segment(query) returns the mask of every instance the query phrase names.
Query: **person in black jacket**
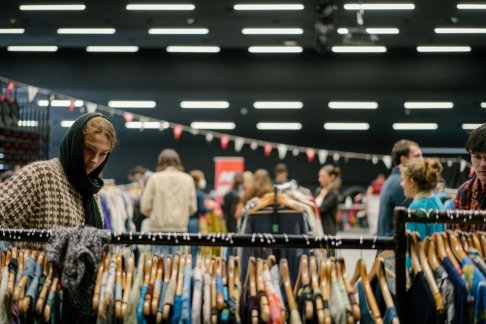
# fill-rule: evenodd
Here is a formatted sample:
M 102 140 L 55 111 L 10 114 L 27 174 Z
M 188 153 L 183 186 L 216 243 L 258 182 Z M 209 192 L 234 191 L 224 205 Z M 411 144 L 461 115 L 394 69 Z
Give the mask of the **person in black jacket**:
M 224 195 L 222 205 L 222 209 L 228 232 L 232 233 L 236 232 L 236 224 L 237 220 L 236 215 L 236 209 L 238 204 L 242 198 L 243 192 L 243 174 L 240 172 L 234 175 L 232 188 Z
M 316 193 L 316 203 L 320 212 L 323 229 L 326 235 L 336 235 L 337 229 L 337 222 L 336 217 L 339 200 L 339 193 L 338 189 L 341 185 L 341 173 L 340 168 L 332 165 L 326 165 L 319 170 L 319 180 L 320 186 Z

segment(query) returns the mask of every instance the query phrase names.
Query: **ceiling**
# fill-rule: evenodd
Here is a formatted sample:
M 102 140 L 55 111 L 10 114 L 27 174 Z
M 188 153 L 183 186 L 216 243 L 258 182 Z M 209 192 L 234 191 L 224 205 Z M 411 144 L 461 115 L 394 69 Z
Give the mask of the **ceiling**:
M 356 32 L 346 44 L 386 45 L 387 53 L 363 54 L 347 54 L 333 53 L 330 47 L 346 43 L 345 36 L 338 33 L 337 28 L 358 28 L 358 12 L 345 10 L 341 1 L 291 1 L 305 5 L 301 11 L 235 11 L 232 6 L 238 1 L 220 1 L 210 0 L 192 1 L 196 8 L 191 11 L 126 11 L 127 1 L 80 0 L 87 8 L 83 11 L 67 12 L 21 11 L 18 0 L 2 0 L 0 14 L 0 28 L 25 28 L 25 33 L 17 35 L 0 34 L 0 75 L 76 97 L 106 105 L 109 99 L 154 100 L 158 103 L 155 109 L 130 110 L 136 113 L 189 125 L 194 120 L 234 121 L 237 127 L 230 134 L 298 145 L 386 154 L 395 140 L 405 137 L 418 141 L 423 147 L 461 148 L 468 133 L 461 128 L 461 123 L 481 123 L 486 121 L 486 109 L 481 109 L 481 102 L 486 102 L 486 34 L 467 35 L 435 34 L 434 27 L 486 27 L 486 10 L 458 10 L 456 1 L 430 0 L 417 2 L 413 10 L 387 11 L 363 11 L 361 27 L 392 27 L 400 29 L 397 35 L 370 35 Z M 304 106 L 301 110 L 275 111 L 255 110 L 252 105 L 255 100 L 301 100 Z M 230 104 L 229 109 L 214 111 L 180 109 L 179 102 L 186 99 L 201 100 L 227 100 Z M 222 50 L 216 54 L 186 54 L 166 53 L 165 48 L 171 45 L 216 45 Z M 302 45 L 303 52 L 298 54 L 248 54 L 248 46 Z M 241 29 L 248 27 L 282 28 L 295 27 L 304 29 L 302 35 L 243 35 Z M 208 28 L 207 35 L 148 35 L 148 28 L 179 27 Z M 327 107 L 329 101 L 376 101 L 379 106 L 377 110 L 332 110 Z M 466 45 L 472 47 L 471 53 L 416 53 L 417 45 Z M 109 35 L 71 35 L 57 34 L 57 28 L 93 27 L 116 28 L 116 33 Z M 256 123 L 263 121 L 301 122 L 303 128 L 298 131 L 262 131 L 256 129 Z M 134 45 L 140 47 L 138 53 L 86 53 L 85 47 L 91 45 Z M 453 103 L 454 109 L 408 110 L 404 108 L 404 101 L 447 101 Z M 325 131 L 323 122 L 368 122 L 371 128 L 366 131 Z M 391 125 L 397 122 L 438 122 L 438 129 L 429 131 L 396 131 Z M 6 47 L 14 45 L 55 45 L 59 47 L 56 53 L 27 53 L 7 52 Z M 263 1 L 241 1 L 240 3 L 263 3 Z M 188 1 L 170 1 L 170 3 L 192 3 Z M 65 118 L 60 112 L 57 119 Z M 31 1 L 25 4 L 42 3 Z

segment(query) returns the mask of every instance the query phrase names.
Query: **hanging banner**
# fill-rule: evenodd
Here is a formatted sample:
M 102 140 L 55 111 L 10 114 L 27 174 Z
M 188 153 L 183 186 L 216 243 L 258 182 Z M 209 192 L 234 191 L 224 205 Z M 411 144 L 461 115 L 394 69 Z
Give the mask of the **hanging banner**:
M 232 188 L 234 176 L 236 173 L 244 171 L 244 157 L 215 157 L 213 160 L 215 164 L 215 168 L 214 187 L 216 200 L 220 205 L 223 197 L 226 192 Z

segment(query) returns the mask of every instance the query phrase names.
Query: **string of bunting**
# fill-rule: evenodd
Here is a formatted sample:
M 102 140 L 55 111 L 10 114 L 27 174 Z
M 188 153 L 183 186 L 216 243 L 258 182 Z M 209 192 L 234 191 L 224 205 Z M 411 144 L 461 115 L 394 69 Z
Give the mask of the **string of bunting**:
M 11 93 L 15 87 L 26 89 L 29 103 L 33 102 L 39 94 L 45 95 L 49 101 L 49 107 L 51 101 L 55 99 L 69 100 L 70 104 L 68 110 L 73 113 L 77 108 L 82 113 L 84 109 L 88 112 L 92 112 L 99 111 L 114 116 L 123 117 L 126 123 L 136 122 L 142 132 L 145 129 L 158 129 L 161 131 L 171 128 L 173 132 L 174 139 L 179 140 L 185 131 L 195 136 L 204 136 L 207 142 L 211 142 L 215 139 L 219 140 L 221 149 L 224 150 L 228 149 L 230 143 L 233 142 L 235 151 L 240 152 L 245 144 L 249 146 L 251 150 L 256 150 L 263 146 L 264 156 L 269 157 L 275 149 L 278 155 L 279 159 L 284 160 L 289 152 L 295 157 L 304 153 L 309 163 L 314 162 L 316 155 L 320 164 L 325 164 L 328 158 L 331 158 L 333 162 L 338 162 L 341 158 L 347 161 L 351 159 L 356 159 L 369 161 L 373 164 L 377 164 L 381 161 L 389 170 L 392 166 L 392 160 L 390 155 L 384 155 L 368 153 L 362 153 L 350 152 L 311 147 L 305 147 L 250 138 L 202 129 L 195 129 L 188 126 L 135 113 L 115 109 L 95 103 L 89 102 L 83 100 L 83 105 L 77 105 L 81 100 L 48 90 L 29 85 L 19 82 L 10 80 L 0 76 L 0 81 L 7 84 L 7 88 Z M 440 161 L 450 167 L 455 163 L 459 163 L 461 173 L 467 167 L 471 166 L 469 162 L 461 158 L 440 158 Z

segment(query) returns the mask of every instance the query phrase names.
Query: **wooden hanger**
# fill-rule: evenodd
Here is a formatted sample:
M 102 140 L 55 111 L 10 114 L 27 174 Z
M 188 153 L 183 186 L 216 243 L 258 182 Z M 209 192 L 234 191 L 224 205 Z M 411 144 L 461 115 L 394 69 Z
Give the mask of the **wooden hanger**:
M 263 260 L 259 257 L 256 262 L 256 279 L 257 295 L 260 295 L 260 301 L 259 299 L 260 307 L 260 317 L 262 321 L 266 323 L 270 321 L 270 308 L 268 298 L 266 294 L 265 294 L 263 278 Z
M 153 290 L 153 296 L 151 304 L 151 315 L 156 315 L 157 313 L 158 304 L 162 287 L 163 281 L 163 273 L 164 263 L 163 256 L 160 256 L 158 259 L 157 269 L 155 282 L 156 282 L 160 283 L 160 287 L 155 286 L 153 287 L 158 288 Z
M 145 298 L 143 307 L 143 311 L 145 316 L 150 316 L 151 312 L 152 297 L 154 292 L 154 288 L 155 282 L 157 276 L 157 272 L 159 263 L 159 257 L 155 255 L 152 258 L 152 264 L 150 273 L 150 277 L 147 292 Z
M 477 250 L 482 258 L 484 257 L 484 252 L 482 249 L 481 243 L 480 242 L 479 235 L 476 231 L 475 233 L 471 233 L 471 236 L 474 248 Z
M 282 284 L 284 288 L 284 292 L 287 299 L 289 310 L 290 308 L 290 314 L 297 312 L 298 314 L 298 310 L 293 291 L 289 273 L 288 264 L 286 259 L 282 258 L 280 261 L 279 266 Z M 290 319 L 290 324 L 301 324 L 300 317 L 297 316 L 296 318 L 291 316 Z
M 372 289 L 369 281 L 365 263 L 363 259 L 358 259 L 355 267 L 355 271 L 351 280 L 351 284 L 354 286 L 360 277 L 365 292 L 365 296 L 375 321 L 375 323 L 383 323 L 382 317 Z
M 53 269 L 52 264 L 53 263 L 49 262 L 49 266 L 48 275 L 46 276 L 46 280 L 42 288 L 36 303 L 36 310 L 37 314 L 42 314 L 44 309 L 46 298 L 47 300 L 47 294 L 50 289 L 51 284 L 53 280 L 54 273 Z
M 460 243 L 462 244 L 463 250 L 463 251 L 467 252 L 469 248 L 469 245 L 465 233 L 459 233 L 461 234 L 457 235 L 458 238 Z
M 440 260 L 442 261 L 447 257 L 448 257 L 442 235 L 438 233 L 434 233 L 432 236 L 432 238 L 434 241 L 435 247 Z
M 220 291 L 217 282 L 217 278 L 216 281 L 216 306 L 218 310 L 218 311 L 222 311 L 224 307 L 224 298 L 223 291 Z M 215 262 L 215 268 L 216 278 L 220 277 L 222 281 L 222 264 L 221 259 L 220 257 L 216 257 Z
M 471 233 L 464 233 L 466 234 L 465 236 L 468 248 L 466 251 L 470 250 L 468 249 L 471 248 L 475 248 L 475 246 L 473 242 L 472 235 Z
M 15 279 L 17 274 L 18 273 L 12 272 L 14 271 L 9 271 L 8 281 L 7 288 L 7 292 L 9 296 L 12 296 L 14 292 Z M 16 259 L 18 263 L 17 254 L 17 250 L 18 249 L 14 248 L 12 249 L 11 260 Z
M 259 199 L 256 206 L 252 209 L 251 209 L 249 213 L 252 214 L 270 206 L 274 206 L 276 201 L 278 206 L 284 206 L 290 209 L 295 212 L 302 212 L 302 211 L 298 204 L 286 195 L 284 194 L 278 194 L 275 198 L 275 193 L 271 192 L 266 194 Z
M 317 271 L 317 262 L 315 256 L 311 256 L 309 259 L 310 263 L 310 271 L 311 285 L 314 295 L 321 295 L 321 291 L 319 285 L 319 279 Z M 315 300 L 316 316 L 318 324 L 325 324 L 326 320 L 324 310 L 323 299 L 317 298 Z
M 179 254 L 176 254 L 173 258 L 172 268 L 171 273 L 171 277 L 170 281 L 173 281 L 177 283 L 178 279 L 178 273 L 180 260 L 181 258 Z M 162 319 L 164 320 L 168 320 L 169 318 L 171 307 L 172 305 L 165 303 L 163 307 L 162 315 Z
M 126 277 L 124 283 L 123 291 L 123 295 L 121 311 L 122 319 L 125 315 L 127 310 L 128 301 L 132 288 L 134 273 L 135 264 L 134 260 L 134 256 L 135 255 L 131 254 L 128 260 L 127 272 Z M 144 262 L 145 253 L 140 256 L 139 262 Z
M 164 280 L 163 285 L 164 285 L 168 284 L 171 278 L 172 272 L 172 255 L 171 257 L 170 255 L 165 258 L 164 263 Z M 162 323 L 163 319 L 163 310 L 165 306 L 163 306 L 161 311 L 160 309 L 160 312 L 158 306 L 157 308 L 156 323 Z
M 249 259 L 246 278 L 245 281 L 245 286 L 249 288 L 249 292 L 251 297 L 257 297 L 256 268 L 256 261 L 254 257 L 250 257 Z M 258 324 L 259 322 L 259 314 L 258 310 L 253 309 L 251 312 L 251 323 L 254 324 Z
M 109 259 L 108 255 L 105 251 L 102 256 L 96 279 L 94 291 L 93 300 L 92 307 L 93 305 L 93 310 L 98 310 L 100 298 L 100 296 L 102 281 L 103 274 L 107 269 L 109 263 Z
M 123 255 L 122 253 L 118 253 L 116 257 L 116 265 L 115 286 L 115 290 L 119 288 L 116 287 L 122 287 L 123 268 Z M 121 319 L 123 319 L 122 312 L 122 302 L 123 296 L 117 296 L 117 294 L 115 294 L 115 314 L 116 318 Z
M 447 232 L 447 233 L 449 240 L 450 247 L 453 254 L 456 257 L 458 261 L 462 263 L 462 261 L 466 256 L 462 245 L 457 237 L 454 232 L 450 231 Z
M 25 292 L 25 289 L 29 279 L 27 275 L 21 275 L 21 271 L 17 272 L 17 277 L 20 278 L 14 288 L 14 292 L 12 298 L 13 301 L 16 302 L 22 299 Z M 22 251 L 20 256 L 18 257 L 22 259 L 23 259 L 26 254 L 27 253 Z
M 59 279 L 60 278 L 56 275 L 55 275 L 51 286 L 49 292 L 47 299 L 49 299 L 49 298 L 51 294 L 55 294 L 58 287 Z M 50 303 L 46 303 L 45 307 L 44 308 L 44 319 L 47 323 L 48 322 L 50 321 L 51 311 L 51 307 Z
M 338 265 L 337 269 L 342 273 L 342 276 L 343 280 L 348 296 L 350 296 L 354 295 L 353 289 L 351 284 L 349 280 L 347 278 L 346 272 L 345 261 L 343 257 L 338 257 L 337 259 Z M 361 317 L 360 315 L 360 311 L 359 306 L 356 302 L 357 301 L 353 298 L 354 302 L 352 304 L 350 300 L 354 321 L 359 321 Z
M 429 237 L 427 237 L 424 242 L 424 249 L 426 245 L 428 246 L 427 251 L 427 259 L 430 266 L 432 270 L 435 270 L 441 266 L 437 257 L 437 252 L 436 250 L 434 241 Z
M 211 290 L 211 323 L 216 324 L 218 319 L 217 302 L 217 295 L 216 274 L 216 263 L 215 256 L 211 258 L 210 266 L 210 270 L 211 280 L 210 284 Z
M 482 249 L 484 255 L 486 255 L 486 237 L 484 233 L 481 233 L 479 236 L 480 242 Z
M 411 263 L 414 274 L 417 274 L 423 271 L 418 254 L 417 249 L 415 236 L 411 232 L 407 232 L 408 241 L 409 255 L 410 255 Z
M 19 303 L 19 307 L 21 312 L 25 312 L 24 313 L 29 311 L 32 299 L 30 296 L 24 296 L 22 300 Z M 35 268 L 38 265 L 42 267 L 44 265 L 45 257 L 44 258 L 45 255 L 42 251 L 37 258 Z
M 384 260 L 380 257 L 379 257 L 377 273 L 377 276 L 381 291 L 387 308 L 391 308 L 394 307 L 394 303 L 388 284 L 385 273 L 385 264 Z M 392 324 L 399 324 L 400 322 L 397 316 L 392 320 Z

